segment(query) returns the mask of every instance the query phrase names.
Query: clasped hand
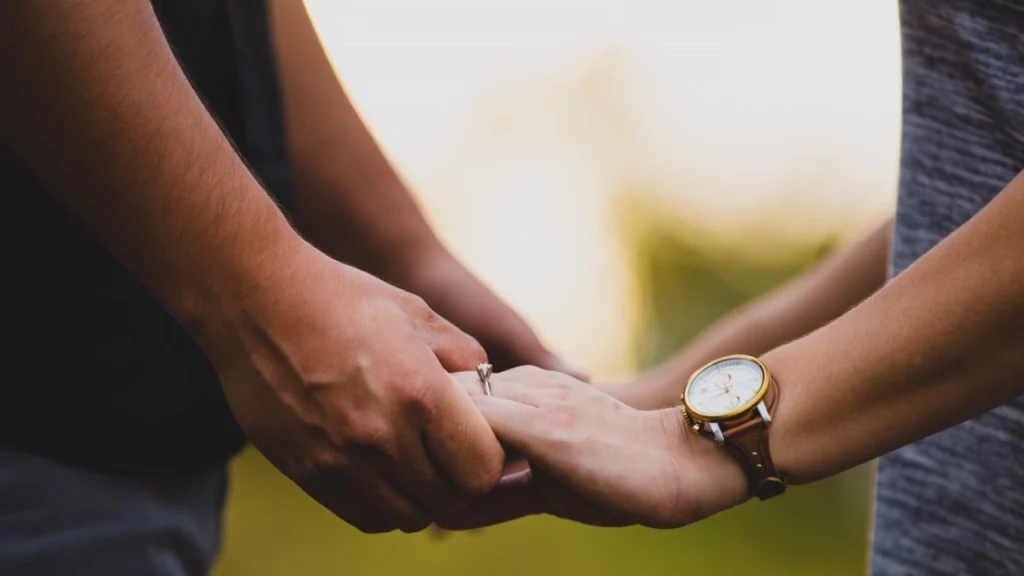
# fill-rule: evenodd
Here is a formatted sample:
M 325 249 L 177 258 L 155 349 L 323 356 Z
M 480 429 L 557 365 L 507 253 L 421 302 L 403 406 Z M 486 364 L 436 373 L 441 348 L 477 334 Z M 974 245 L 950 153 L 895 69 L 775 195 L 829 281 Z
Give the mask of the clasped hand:
M 332 512 L 365 532 L 418 531 L 433 522 L 448 528 L 478 527 L 536 513 L 547 513 L 591 524 L 677 526 L 735 504 L 745 498 L 745 481 L 737 465 L 714 446 L 685 433 L 676 411 L 640 412 L 565 374 L 534 368 L 518 368 L 492 376 L 495 397 L 485 397 L 476 373 L 465 373 L 487 357 L 476 341 L 434 313 L 423 300 L 305 248 L 271 271 L 271 278 L 193 332 L 217 368 L 231 410 L 252 441 L 274 465 Z M 442 306 L 457 300 L 499 317 L 492 325 L 507 327 L 499 338 L 474 328 L 484 341 L 508 343 L 498 350 L 526 350 L 513 355 L 521 363 L 557 363 L 514 314 L 477 289 L 475 298 L 431 298 Z M 505 455 L 501 444 L 528 459 L 528 472 L 500 479 Z
M 219 373 L 226 400 L 251 441 L 277 468 L 333 513 L 364 532 L 417 531 L 429 526 L 435 517 L 458 510 L 475 496 L 489 492 L 499 481 L 504 459 L 502 448 L 472 401 L 448 373 L 471 369 L 488 356 L 475 339 L 438 315 L 424 300 L 329 258 L 308 245 L 289 252 L 238 297 L 230 298 L 193 331 Z M 459 282 L 446 285 L 431 274 L 409 274 L 411 286 L 445 310 L 458 301 L 465 317 L 493 319 L 483 328 L 462 320 L 499 357 L 509 362 L 558 364 L 557 359 L 540 344 L 525 323 L 446 254 L 447 266 L 429 259 L 431 267 L 444 269 Z
M 633 409 L 603 392 L 569 376 L 532 367 L 522 367 L 491 376 L 493 396 L 485 396 L 476 373 L 462 373 L 455 375 L 508 451 L 526 458 L 530 467 L 506 475 L 497 488 L 454 515 L 438 520 L 440 526 L 451 529 L 477 528 L 532 514 L 545 513 L 589 524 L 606 526 L 641 525 L 656 527 L 679 527 L 740 503 L 748 497 L 746 480 L 737 463 L 711 442 L 697 437 L 684 428 L 678 410 L 642 411 Z

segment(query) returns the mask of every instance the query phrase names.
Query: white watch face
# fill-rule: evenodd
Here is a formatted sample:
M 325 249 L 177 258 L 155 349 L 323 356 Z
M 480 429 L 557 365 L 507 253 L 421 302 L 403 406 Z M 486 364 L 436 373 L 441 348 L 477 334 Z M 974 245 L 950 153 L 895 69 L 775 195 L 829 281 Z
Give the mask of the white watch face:
M 696 412 L 708 417 L 715 417 L 733 414 L 756 398 L 764 383 L 764 371 L 758 363 L 744 358 L 734 358 L 717 362 L 707 367 L 695 376 L 686 391 L 686 403 Z

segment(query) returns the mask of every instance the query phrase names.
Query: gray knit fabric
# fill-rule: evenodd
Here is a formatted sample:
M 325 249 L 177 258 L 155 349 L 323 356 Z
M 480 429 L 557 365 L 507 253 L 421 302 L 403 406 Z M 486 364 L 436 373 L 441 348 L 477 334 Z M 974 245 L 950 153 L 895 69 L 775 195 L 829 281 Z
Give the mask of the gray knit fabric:
M 1024 0 L 902 0 L 901 4 L 904 80 L 903 133 L 899 199 L 894 246 L 893 271 L 896 275 L 984 207 L 1024 166 Z M 886 456 L 879 461 L 871 562 L 872 573 L 878 576 L 917 575 L 1024 575 L 1024 397 L 1014 402 Z

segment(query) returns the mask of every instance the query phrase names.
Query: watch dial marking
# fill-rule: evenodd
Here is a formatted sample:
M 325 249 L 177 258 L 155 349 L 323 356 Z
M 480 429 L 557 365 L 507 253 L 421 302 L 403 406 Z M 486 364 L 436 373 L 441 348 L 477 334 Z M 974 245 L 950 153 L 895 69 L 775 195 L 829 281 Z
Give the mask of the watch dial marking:
M 694 379 L 687 391 L 687 403 L 696 411 L 709 416 L 718 416 L 732 413 L 757 396 L 761 389 L 765 375 L 760 365 L 748 359 L 736 358 L 715 363 L 701 371 Z

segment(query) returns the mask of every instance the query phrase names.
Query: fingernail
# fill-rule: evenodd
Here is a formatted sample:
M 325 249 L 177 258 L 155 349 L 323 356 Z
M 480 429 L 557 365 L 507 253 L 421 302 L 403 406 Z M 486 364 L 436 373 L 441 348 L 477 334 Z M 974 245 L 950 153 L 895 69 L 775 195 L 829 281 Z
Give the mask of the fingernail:
M 525 470 L 519 471 L 503 476 L 498 484 L 503 487 L 519 487 L 529 485 L 532 481 L 532 471 L 528 466 Z

